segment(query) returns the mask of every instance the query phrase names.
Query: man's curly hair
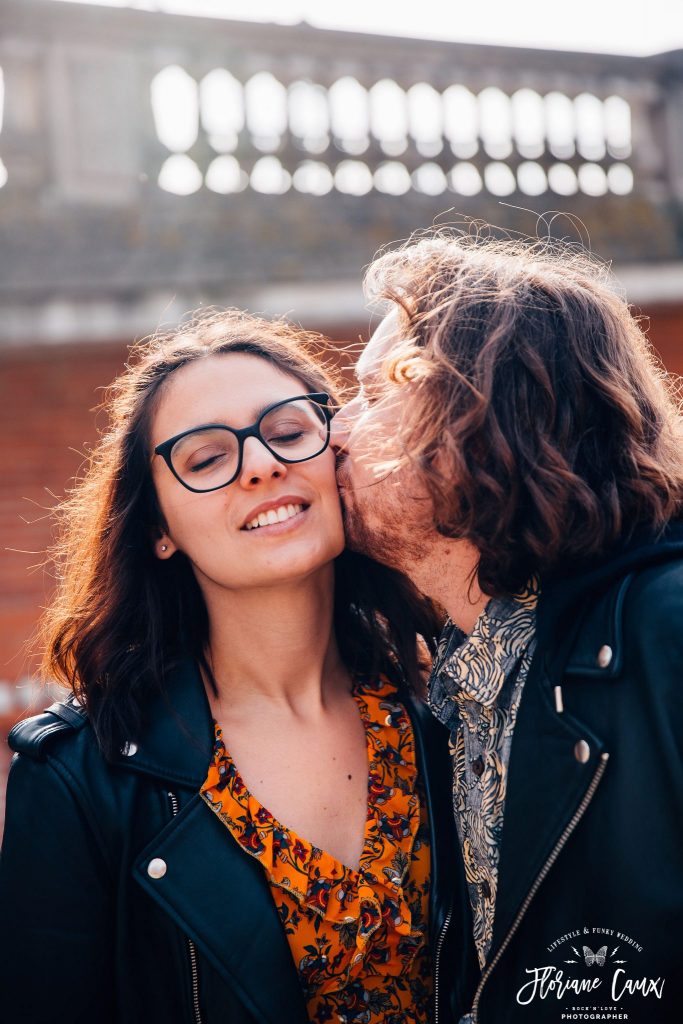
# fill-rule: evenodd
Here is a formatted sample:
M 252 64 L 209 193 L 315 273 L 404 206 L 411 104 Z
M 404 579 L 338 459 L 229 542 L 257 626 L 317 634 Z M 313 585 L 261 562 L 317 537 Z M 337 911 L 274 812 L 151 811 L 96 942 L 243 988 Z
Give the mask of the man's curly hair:
M 402 336 L 383 365 L 385 387 L 392 393 L 409 383 L 410 398 L 402 404 L 405 428 L 399 464 L 408 462 L 420 473 L 432 499 L 437 530 L 445 536 L 469 539 L 479 551 L 478 582 L 486 594 L 513 593 L 533 572 L 544 574 L 591 560 L 644 525 L 658 531 L 683 510 L 683 420 L 674 381 L 665 373 L 605 264 L 571 245 L 496 237 L 473 231 L 423 234 L 378 257 L 367 270 L 365 285 L 369 298 L 387 300 L 401 309 Z

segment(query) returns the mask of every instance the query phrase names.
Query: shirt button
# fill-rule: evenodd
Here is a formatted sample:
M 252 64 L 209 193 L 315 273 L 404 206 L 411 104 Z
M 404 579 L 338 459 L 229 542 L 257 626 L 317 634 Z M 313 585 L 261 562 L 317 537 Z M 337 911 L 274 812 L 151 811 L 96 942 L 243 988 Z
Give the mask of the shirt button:
M 125 756 L 132 756 L 136 754 L 138 749 L 138 745 L 136 743 L 127 741 L 121 749 L 121 753 Z
M 590 748 L 588 743 L 582 739 L 575 744 L 574 751 L 575 760 L 583 764 L 588 762 L 590 758 Z
M 596 660 L 598 666 L 603 669 L 609 666 L 613 657 L 613 649 L 608 645 L 603 645 L 599 651 Z
M 471 766 L 474 773 L 478 778 L 481 777 L 484 771 L 485 767 L 483 757 L 479 756 L 473 760 Z
M 167 864 L 162 858 L 154 858 L 148 863 L 147 872 L 150 877 L 155 879 L 159 879 L 163 877 L 167 870 Z

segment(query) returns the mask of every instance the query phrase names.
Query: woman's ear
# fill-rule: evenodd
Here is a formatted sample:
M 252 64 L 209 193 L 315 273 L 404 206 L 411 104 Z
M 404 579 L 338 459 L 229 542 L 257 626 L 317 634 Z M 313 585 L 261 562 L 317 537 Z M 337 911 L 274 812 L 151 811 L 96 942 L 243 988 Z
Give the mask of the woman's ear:
M 168 559 L 176 552 L 176 548 L 168 538 L 167 539 L 158 541 L 155 546 L 155 552 L 158 558 L 162 559 Z
M 161 560 L 168 559 L 176 552 L 177 548 L 166 532 L 156 527 L 152 532 L 152 543 L 155 556 Z

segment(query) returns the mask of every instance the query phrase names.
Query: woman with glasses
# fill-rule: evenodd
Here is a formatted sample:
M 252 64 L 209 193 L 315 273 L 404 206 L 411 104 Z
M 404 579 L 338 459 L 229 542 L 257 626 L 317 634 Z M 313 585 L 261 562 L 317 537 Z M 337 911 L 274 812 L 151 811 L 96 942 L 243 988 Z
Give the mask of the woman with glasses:
M 434 617 L 399 575 L 346 551 L 329 431 L 337 400 L 333 377 L 313 351 L 312 338 L 281 323 L 230 311 L 198 317 L 172 334 L 139 344 L 109 394 L 110 428 L 93 451 L 87 471 L 60 509 L 63 527 L 55 552 L 58 585 L 40 626 L 45 674 L 68 684 L 70 696 L 15 726 L 0 877 L 0 1019 L 27 1024 L 191 1024 L 298 1024 L 329 1021 L 406 1024 L 448 1019 L 447 994 L 453 972 L 448 930 L 453 841 L 445 734 L 420 704 L 419 638 L 436 633 Z

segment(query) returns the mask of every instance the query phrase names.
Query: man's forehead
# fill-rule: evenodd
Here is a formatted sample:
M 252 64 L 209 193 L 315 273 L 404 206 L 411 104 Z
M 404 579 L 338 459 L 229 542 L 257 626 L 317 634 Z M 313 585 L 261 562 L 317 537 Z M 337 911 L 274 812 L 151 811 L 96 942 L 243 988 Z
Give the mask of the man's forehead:
M 384 317 L 373 333 L 358 360 L 356 370 L 359 379 L 376 376 L 384 360 L 401 336 L 402 321 L 401 312 L 395 307 Z

